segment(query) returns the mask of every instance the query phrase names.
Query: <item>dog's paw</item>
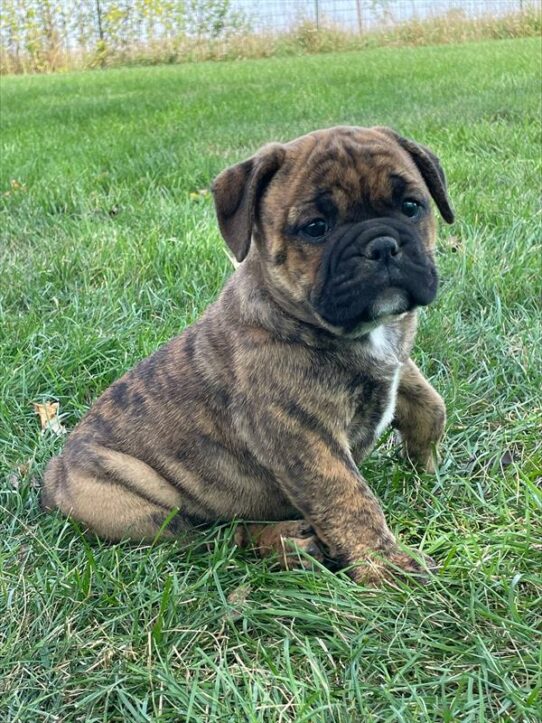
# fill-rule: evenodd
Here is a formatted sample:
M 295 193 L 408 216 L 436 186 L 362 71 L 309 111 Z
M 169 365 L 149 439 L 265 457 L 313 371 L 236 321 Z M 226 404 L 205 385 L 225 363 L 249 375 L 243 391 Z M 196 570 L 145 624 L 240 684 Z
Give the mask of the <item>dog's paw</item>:
M 422 472 L 430 474 L 435 474 L 438 468 L 439 456 L 438 452 L 434 446 L 423 448 L 409 446 L 403 442 L 401 453 L 402 457 L 413 465 L 418 472 Z
M 406 552 L 397 547 L 382 556 L 375 553 L 369 555 L 350 569 L 349 574 L 356 583 L 370 585 L 380 585 L 386 582 L 391 582 L 395 579 L 411 580 L 423 585 L 427 584 L 438 569 L 438 565 L 431 557 L 416 551 Z
M 284 570 L 299 569 L 310 569 L 314 560 L 323 563 L 324 555 L 317 537 L 311 527 L 305 521 L 287 521 L 278 523 L 263 525 L 253 524 L 241 525 L 237 528 L 234 540 L 238 547 L 245 547 L 252 546 L 260 558 L 276 556 L 278 565 Z
M 418 551 L 413 551 L 408 553 L 398 549 L 385 558 L 385 564 L 386 569 L 393 576 L 414 578 L 419 584 L 427 584 L 432 576 L 438 571 L 438 566 L 434 559 L 427 555 L 423 554 Z

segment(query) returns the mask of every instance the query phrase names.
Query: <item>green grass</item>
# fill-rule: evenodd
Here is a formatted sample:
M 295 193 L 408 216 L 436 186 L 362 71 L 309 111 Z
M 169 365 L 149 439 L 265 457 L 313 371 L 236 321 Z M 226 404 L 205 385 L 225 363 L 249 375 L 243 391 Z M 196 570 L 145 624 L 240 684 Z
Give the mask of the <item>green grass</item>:
M 541 520 L 541 327 L 539 41 L 529 39 L 432 48 L 386 49 L 323 56 L 6 79 L 2 80 L 0 416 L 0 721 L 322 721 L 537 721 L 541 715 L 542 531 Z M 59 399 L 67 428 L 72 428 L 98 394 L 121 373 L 195 319 L 218 292 L 230 270 L 208 197 L 190 198 L 227 164 L 245 158 L 261 144 L 337 123 L 390 125 L 432 147 L 443 159 L 458 217 L 454 228 L 441 228 L 439 250 L 442 288 L 438 303 L 423 313 L 415 357 L 446 401 L 450 419 L 437 478 L 417 475 L 385 440 L 363 467 L 395 531 L 439 560 L 442 570 L 429 586 L 366 590 L 331 572 L 278 572 L 232 546 L 232 527 L 220 528 L 190 547 L 113 545 L 87 540 L 63 518 L 39 513 L 36 490 L 46 461 L 64 440 L 41 434 L 30 402 Z

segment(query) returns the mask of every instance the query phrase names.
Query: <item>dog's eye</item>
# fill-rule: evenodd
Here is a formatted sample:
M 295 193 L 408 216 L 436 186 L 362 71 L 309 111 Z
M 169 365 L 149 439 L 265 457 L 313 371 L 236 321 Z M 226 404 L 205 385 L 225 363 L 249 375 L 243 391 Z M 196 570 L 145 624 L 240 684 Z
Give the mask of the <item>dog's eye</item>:
M 328 230 L 328 224 L 324 219 L 318 218 L 312 220 L 301 228 L 300 230 L 303 235 L 312 239 L 320 239 L 326 234 Z
M 415 218 L 419 216 L 422 209 L 422 205 L 418 202 L 412 199 L 405 199 L 402 203 L 401 210 L 403 214 L 410 218 Z

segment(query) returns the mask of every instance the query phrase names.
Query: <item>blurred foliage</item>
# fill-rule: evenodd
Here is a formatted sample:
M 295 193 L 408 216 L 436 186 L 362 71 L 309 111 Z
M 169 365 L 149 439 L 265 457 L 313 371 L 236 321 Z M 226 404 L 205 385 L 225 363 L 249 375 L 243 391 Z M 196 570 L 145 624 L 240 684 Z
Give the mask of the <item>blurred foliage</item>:
M 376 28 L 350 30 L 332 23 L 324 14 L 316 22 L 300 15 L 295 26 L 280 32 L 254 30 L 248 16 L 237 10 L 233 0 L 3 0 L 0 4 L 0 74 L 45 72 L 124 65 L 151 65 L 203 60 L 223 60 L 294 55 L 350 50 L 386 45 L 428 45 L 489 39 L 540 36 L 541 14 L 539 1 L 518 3 L 518 10 L 505 15 L 481 15 L 472 18 L 464 11 L 452 8 L 444 13 L 405 21 L 395 19 L 385 0 L 371 0 L 371 7 L 380 20 Z
M 5 73 L 16 72 L 40 72 L 75 67 L 93 67 L 107 64 L 112 60 L 121 61 L 141 49 L 152 47 L 158 43 L 171 53 L 187 39 L 217 40 L 236 32 L 248 30 L 248 24 L 243 14 L 232 8 L 232 0 L 2 0 L 0 7 L 0 70 Z

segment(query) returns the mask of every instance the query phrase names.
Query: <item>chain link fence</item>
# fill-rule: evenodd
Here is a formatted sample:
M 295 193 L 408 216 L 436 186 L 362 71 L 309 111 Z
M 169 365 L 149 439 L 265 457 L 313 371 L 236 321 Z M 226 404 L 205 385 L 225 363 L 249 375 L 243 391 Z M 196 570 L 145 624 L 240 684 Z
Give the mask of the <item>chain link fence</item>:
M 524 0 L 258 0 L 232 0 L 231 6 L 244 16 L 255 31 L 276 32 L 286 32 L 300 22 L 312 22 L 318 28 L 332 26 L 345 30 L 359 33 L 414 20 L 427 20 L 452 13 L 461 14 L 470 19 L 477 19 L 489 16 L 495 17 L 524 11 L 534 4 Z
M 403 28 L 438 23 L 442 34 L 448 22 L 457 24 L 498 23 L 499 18 L 511 18 L 510 34 L 535 34 L 539 30 L 540 0 L 0 0 L 0 72 L 48 71 L 61 68 L 92 67 L 125 62 L 174 62 L 204 58 L 253 57 L 280 52 L 315 52 L 353 47 L 364 37 L 374 33 L 399 32 Z M 427 42 L 440 42 L 434 32 Z M 484 36 L 498 36 L 498 32 L 488 33 Z M 403 32 L 403 42 L 411 42 Z M 457 39 L 469 39 L 460 35 Z

